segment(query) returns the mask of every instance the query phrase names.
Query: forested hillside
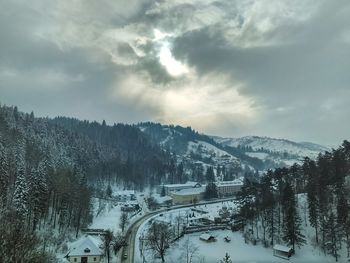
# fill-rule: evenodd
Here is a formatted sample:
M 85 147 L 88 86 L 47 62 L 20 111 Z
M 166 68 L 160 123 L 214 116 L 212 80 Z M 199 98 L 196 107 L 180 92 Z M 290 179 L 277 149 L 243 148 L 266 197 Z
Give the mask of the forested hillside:
M 301 227 L 309 225 L 313 228 L 312 241 L 326 253 L 331 254 L 337 261 L 343 250 L 349 259 L 350 253 L 350 194 L 350 144 L 347 140 L 337 149 L 320 155 L 314 160 L 306 157 L 300 166 L 296 164 L 288 168 L 283 168 L 268 171 L 265 175 L 256 180 L 245 179 L 244 185 L 239 195 L 240 207 L 240 213 L 237 219 L 237 226 L 243 229 L 247 238 L 255 240 L 263 240 L 266 245 L 284 242 L 291 246 L 295 249 L 305 243 L 305 236 L 310 234 L 308 230 Z M 264 229 L 261 234 L 260 228 Z
M 48 262 L 45 258 L 45 235 L 37 234 L 43 229 L 50 229 L 56 233 L 57 240 L 53 241 L 57 246 L 67 232 L 74 232 L 78 233 L 81 228 L 87 226 L 91 221 L 91 198 L 101 186 L 107 183 L 114 183 L 126 185 L 139 189 L 156 181 L 166 174 L 170 161 L 170 155 L 149 141 L 147 137 L 136 128 L 126 125 L 116 125 L 109 127 L 104 124 L 84 122 L 73 119 L 59 118 L 53 120 L 46 118 L 35 118 L 33 113 L 29 114 L 18 111 L 17 107 L 0 106 L 0 113 L 0 258 L 6 262 L 21 262 L 25 257 L 27 262 Z M 42 249 L 35 249 L 40 245 Z

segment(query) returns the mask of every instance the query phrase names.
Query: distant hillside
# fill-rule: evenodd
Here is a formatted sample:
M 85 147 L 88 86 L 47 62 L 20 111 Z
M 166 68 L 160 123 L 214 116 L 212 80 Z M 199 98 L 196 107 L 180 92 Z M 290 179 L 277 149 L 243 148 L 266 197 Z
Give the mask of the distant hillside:
M 201 163 L 205 166 L 226 166 L 235 167 L 236 170 L 242 172 L 256 170 L 263 170 L 291 165 L 296 162 L 300 162 L 305 156 L 315 157 L 321 152 L 329 150 L 327 147 L 311 143 L 298 143 L 286 140 L 267 138 L 254 136 L 250 137 L 235 138 L 224 138 L 202 134 L 188 127 L 185 128 L 180 126 L 164 125 L 149 122 L 137 124 L 140 130 L 149 135 L 153 142 L 170 151 L 176 153 L 177 158 L 185 162 Z

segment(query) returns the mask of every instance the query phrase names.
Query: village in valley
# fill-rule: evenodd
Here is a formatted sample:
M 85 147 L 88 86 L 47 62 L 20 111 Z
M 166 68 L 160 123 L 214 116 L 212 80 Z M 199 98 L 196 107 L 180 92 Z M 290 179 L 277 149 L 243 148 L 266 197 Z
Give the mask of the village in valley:
M 50 0 L 0 0 L 0 263 L 350 263 L 350 0 Z
M 191 181 L 181 184 L 166 184 L 158 185 L 153 191 L 145 192 L 107 188 L 107 199 L 97 201 L 96 215 L 91 226 L 87 229 L 83 229 L 79 239 L 69 244 L 68 250 L 62 262 L 121 262 L 184 262 L 189 263 L 204 262 L 265 262 L 282 262 L 281 260 L 304 263 L 311 262 L 333 262 L 333 258 L 326 255 L 312 243 L 313 236 L 309 233 L 305 247 L 297 248 L 297 253 L 289 246 L 279 239 L 272 244 L 268 242 L 264 227 L 264 222 L 260 221 L 250 228 L 244 228 L 242 220 L 239 215 L 240 204 L 237 195 L 242 189 L 244 177 L 239 177 L 231 181 L 219 181 L 215 183 L 217 194 L 216 198 L 206 198 L 207 185 Z M 301 213 L 306 214 L 305 202 L 306 203 L 305 195 L 301 193 L 298 197 L 298 209 Z M 105 237 L 116 232 L 116 241 L 110 237 L 110 251 L 106 254 Z M 310 228 L 305 218 L 303 227 Z M 106 256 L 110 257 L 109 261 Z

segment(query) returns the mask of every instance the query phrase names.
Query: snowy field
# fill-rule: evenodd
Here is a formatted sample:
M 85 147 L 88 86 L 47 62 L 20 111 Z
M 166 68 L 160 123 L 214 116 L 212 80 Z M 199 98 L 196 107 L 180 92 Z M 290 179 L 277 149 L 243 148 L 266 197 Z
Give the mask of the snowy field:
M 199 236 L 204 232 L 201 232 L 185 235 L 170 251 L 167 258 L 167 262 L 180 263 L 179 259 L 184 257 L 183 248 L 187 238 L 193 246 L 199 248 L 194 258 L 194 262 L 205 262 L 209 263 L 214 262 L 220 262 L 227 252 L 229 254 L 233 263 L 254 263 L 252 262 L 266 263 L 289 262 L 286 260 L 273 256 L 272 248 L 264 248 L 261 244 L 254 246 L 251 244 L 245 244 L 244 239 L 240 232 L 235 232 L 218 230 L 209 232 L 218 239 L 216 240 L 218 241 L 209 243 L 199 240 Z M 317 250 L 313 250 L 311 246 L 307 245 L 297 250 L 296 253 L 289 261 L 290 262 L 300 263 L 317 262 L 335 262 L 334 258 L 326 257 Z M 223 240 L 227 236 L 231 238 L 231 242 L 228 243 Z
M 314 248 L 309 239 L 307 244 L 300 248 L 296 248 L 296 253 L 289 261 L 273 256 L 273 252 L 272 248 L 264 248 L 262 244 L 258 244 L 255 246 L 250 243 L 246 244 L 242 235 L 240 232 L 233 232 L 229 230 L 210 231 L 210 234 L 216 237 L 216 241 L 208 243 L 199 239 L 199 236 L 205 232 L 200 232 L 186 235 L 172 245 L 166 256 L 166 262 L 177 263 L 186 262 L 184 248 L 188 241 L 192 248 L 197 248 L 192 263 L 209 263 L 220 262 L 227 252 L 230 256 L 233 263 L 266 263 L 289 262 L 302 263 L 315 262 L 328 263 L 335 262 L 334 258 L 323 254 L 319 248 Z M 169 222 L 175 224 L 176 217 L 180 215 L 181 217 L 186 218 L 186 214 L 193 213 L 190 207 L 173 211 L 165 212 L 160 216 L 155 216 L 145 222 L 140 228 L 138 232 L 138 237 L 145 234 L 150 220 L 157 220 Z M 229 209 L 235 209 L 237 205 L 233 202 L 226 202 L 207 205 L 197 205 L 197 209 L 208 211 L 211 216 L 216 216 L 221 208 L 225 206 Z M 136 253 L 135 258 L 137 263 L 142 262 L 139 250 L 139 241 L 137 237 L 136 242 Z M 150 250 L 146 256 L 146 262 L 160 262 L 160 260 L 154 258 Z M 223 240 L 227 236 L 232 240 L 228 243 Z M 347 262 L 346 257 L 342 257 L 339 262 Z M 312 229 L 307 227 L 307 231 L 311 234 Z M 310 237 L 311 235 L 306 235 Z

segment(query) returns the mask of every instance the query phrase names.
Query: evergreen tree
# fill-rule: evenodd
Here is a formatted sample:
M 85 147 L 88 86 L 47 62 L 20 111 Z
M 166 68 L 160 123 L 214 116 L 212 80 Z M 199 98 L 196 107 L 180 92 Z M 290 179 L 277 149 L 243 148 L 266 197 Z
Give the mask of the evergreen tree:
M 326 236 L 326 241 L 325 243 L 328 253 L 335 257 L 335 258 L 337 262 L 340 256 L 339 253 L 340 248 L 341 232 L 341 228 L 339 224 L 337 222 L 333 213 L 334 212 L 331 212 L 326 224 L 326 230 L 325 228 Z
M 291 184 L 287 183 L 284 190 L 285 194 L 286 201 L 284 204 L 284 222 L 283 235 L 283 239 L 287 244 L 292 246 L 294 252 L 295 250 L 295 245 L 301 246 L 306 243 L 305 237 L 301 231 L 301 220 L 298 214 L 295 197 Z
M 232 263 L 232 261 L 228 253 L 227 252 L 222 260 L 220 260 L 220 263 Z
M 306 185 L 307 192 L 308 204 L 309 218 L 311 226 L 315 228 L 316 240 L 317 244 L 318 242 L 319 214 L 319 201 L 318 197 L 319 185 L 319 180 L 317 170 L 316 163 L 308 158 L 305 158 L 303 166 L 304 173 L 307 177 L 307 187 Z
M 207 182 L 215 182 L 215 176 L 214 171 L 212 166 L 209 166 L 206 171 L 206 178 Z
M 205 200 L 206 199 L 218 198 L 218 194 L 217 187 L 215 183 L 211 182 L 212 183 L 208 183 L 205 189 L 204 196 Z
M 19 164 L 17 177 L 15 183 L 13 198 L 13 206 L 18 214 L 19 218 L 23 220 L 24 220 L 28 212 L 27 206 L 28 204 L 28 196 L 29 192 L 28 185 L 25 175 L 25 173 L 24 162 L 20 162 Z
M 106 189 L 106 196 L 107 198 L 111 198 L 112 196 L 112 189 L 110 184 L 109 183 Z
M 164 184 L 162 187 L 160 196 L 164 197 L 166 194 L 166 190 Z
M 9 177 L 9 169 L 6 154 L 5 149 L 3 145 L 0 140 L 0 211 L 6 207 L 8 197 Z

